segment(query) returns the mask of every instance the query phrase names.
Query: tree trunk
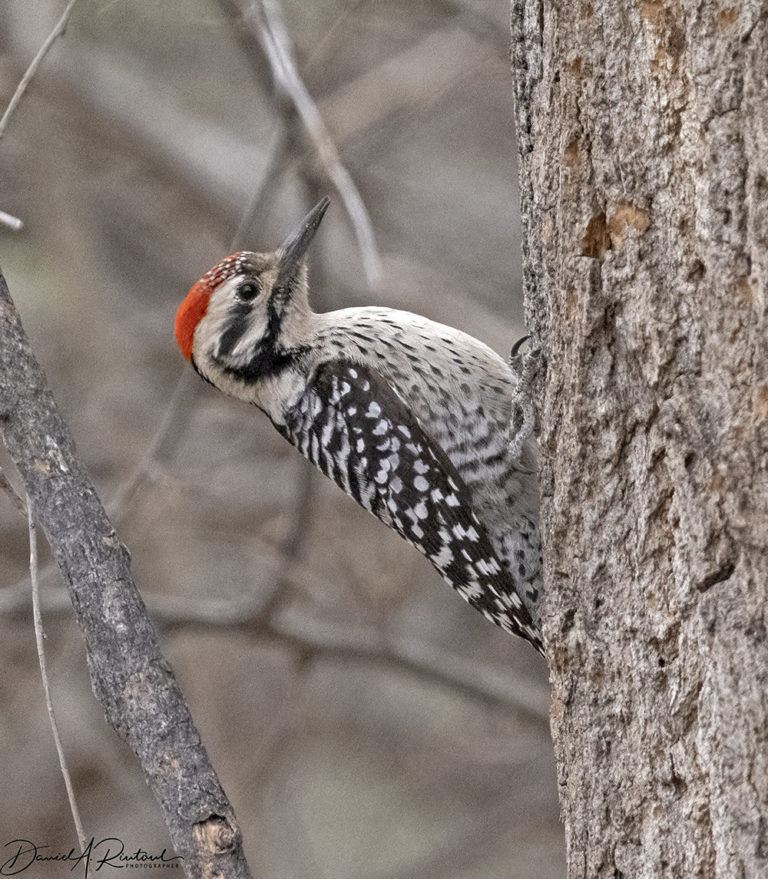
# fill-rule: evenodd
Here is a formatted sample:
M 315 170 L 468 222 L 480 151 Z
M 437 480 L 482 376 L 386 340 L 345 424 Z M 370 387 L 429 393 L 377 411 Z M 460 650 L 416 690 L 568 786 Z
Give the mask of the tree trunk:
M 545 637 L 553 681 L 552 722 L 571 877 L 768 877 L 768 646 L 766 636 L 768 565 L 768 327 L 768 12 L 764 3 L 708 0 L 512 1 L 512 33 L 524 233 L 524 275 L 530 328 L 539 335 L 549 368 L 542 394 L 542 511 L 546 577 Z

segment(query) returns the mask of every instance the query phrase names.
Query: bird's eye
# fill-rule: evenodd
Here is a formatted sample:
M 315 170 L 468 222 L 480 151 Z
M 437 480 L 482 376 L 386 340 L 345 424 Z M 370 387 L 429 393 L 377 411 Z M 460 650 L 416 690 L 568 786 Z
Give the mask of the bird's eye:
M 239 286 L 237 290 L 237 297 L 242 301 L 249 302 L 255 299 L 258 295 L 260 291 L 259 284 L 252 282 L 245 282 Z

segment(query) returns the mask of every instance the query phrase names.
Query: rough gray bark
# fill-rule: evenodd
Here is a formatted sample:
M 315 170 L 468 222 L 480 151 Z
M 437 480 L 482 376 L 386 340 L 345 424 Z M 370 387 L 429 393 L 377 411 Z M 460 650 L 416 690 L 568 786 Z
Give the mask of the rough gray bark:
M 541 416 L 545 460 L 542 484 L 547 600 L 545 634 L 553 681 L 552 722 L 571 877 L 768 877 L 768 645 L 766 637 L 768 566 L 768 327 L 768 13 L 765 3 L 706 0 L 613 0 L 603 3 L 562 0 L 512 0 L 512 34 L 524 232 L 524 273 L 530 326 L 539 335 L 549 364 Z
M 0 276 L 0 433 L 24 481 L 36 521 L 41 525 L 67 582 L 76 617 L 85 637 L 88 663 L 94 692 L 105 709 L 107 720 L 138 756 L 148 783 L 160 803 L 176 852 L 184 858 L 183 865 L 188 877 L 226 877 L 248 879 L 250 874 L 243 855 L 241 834 L 232 809 L 207 756 L 175 678 L 160 651 L 155 631 L 131 576 L 129 555 L 110 523 L 77 453 L 68 429 L 58 411 L 41 368 L 34 357 L 1 273 Z

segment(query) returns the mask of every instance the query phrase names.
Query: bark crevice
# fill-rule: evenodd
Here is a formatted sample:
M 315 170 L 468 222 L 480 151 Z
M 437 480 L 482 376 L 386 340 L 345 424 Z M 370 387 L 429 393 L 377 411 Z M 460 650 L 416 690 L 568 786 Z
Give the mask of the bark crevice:
M 546 594 L 545 635 L 553 682 L 552 721 L 571 876 L 768 876 L 768 860 L 755 843 L 768 815 L 768 651 L 765 633 L 768 580 L 768 360 L 764 355 L 768 292 L 768 82 L 765 75 L 768 29 L 757 27 L 749 6 L 721 9 L 711 0 L 675 3 L 549 4 L 537 25 L 531 0 L 514 0 L 512 17 L 516 86 L 524 244 L 524 280 L 529 323 L 547 358 L 546 384 L 541 386 L 544 462 L 541 483 Z

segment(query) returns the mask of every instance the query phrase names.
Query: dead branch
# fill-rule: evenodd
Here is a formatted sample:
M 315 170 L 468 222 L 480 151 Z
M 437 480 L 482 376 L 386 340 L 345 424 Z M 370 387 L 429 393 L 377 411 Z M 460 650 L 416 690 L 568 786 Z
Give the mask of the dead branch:
M 0 469 L 0 488 L 9 498 L 14 507 L 23 517 L 27 518 L 27 507 L 26 503 L 13 486 L 1 468 Z
M 53 705 L 44 644 L 45 636 L 43 628 L 39 594 L 38 571 L 37 528 L 32 512 L 31 504 L 27 503 L 27 514 L 30 554 L 30 563 L 29 563 L 33 612 L 33 620 L 37 652 L 47 711 L 61 771 L 81 851 L 85 850 L 86 840 L 81 817 L 74 793 L 74 789 L 65 756 Z
M 282 13 L 277 0 L 256 0 L 248 4 L 243 0 L 227 0 L 228 4 L 239 10 L 245 23 L 251 30 L 270 66 L 277 92 L 292 104 L 298 114 L 317 153 L 318 159 L 336 188 L 353 225 L 368 282 L 373 285 L 381 275 L 381 264 L 369 215 L 358 189 L 340 158 L 337 148 L 315 102 L 298 72 L 289 35 L 282 19 Z
M 251 876 L 243 854 L 241 833 L 234 814 L 199 737 L 178 684 L 159 647 L 156 633 L 132 578 L 129 553 L 119 539 L 78 456 L 70 432 L 59 413 L 40 365 L 36 361 L 3 277 L 0 272 L 0 428 L 4 442 L 23 479 L 34 519 L 41 525 L 67 583 L 72 604 L 85 639 L 93 691 L 105 709 L 107 720 L 138 756 L 148 784 L 160 804 L 176 852 L 182 856 L 188 877 L 216 875 L 244 879 Z
M 508 669 L 495 667 L 441 648 L 410 635 L 386 631 L 374 625 L 322 618 L 313 611 L 294 607 L 283 613 L 274 613 L 274 605 L 281 592 L 281 581 L 275 580 L 271 588 L 239 601 L 227 599 L 180 599 L 152 593 L 144 594 L 153 618 L 160 627 L 204 627 L 208 633 L 214 628 L 225 632 L 239 629 L 281 643 L 306 655 L 346 658 L 379 665 L 386 665 L 439 684 L 489 704 L 502 706 L 527 717 L 536 724 L 548 724 L 548 697 L 545 691 L 533 684 L 510 676 Z M 28 592 L 12 587 L 0 594 L 0 614 L 20 613 L 29 605 Z M 69 606 L 66 596 L 57 591 L 50 591 L 43 597 L 43 606 L 48 614 L 65 613 Z
M 28 86 L 53 44 L 65 31 L 73 8 L 77 0 L 69 0 L 64 12 L 53 29 L 40 48 L 22 77 L 0 121 L 0 138 L 2 138 L 10 118 L 21 100 Z
M 392 665 L 410 673 L 439 683 L 488 703 L 505 705 L 539 725 L 548 725 L 548 697 L 531 684 L 512 678 L 508 669 L 498 670 L 407 635 L 388 633 L 372 625 L 361 624 L 355 625 L 320 619 L 305 613 L 294 612 L 264 622 L 261 629 L 266 635 L 305 651 L 330 656 L 355 658 L 363 661 Z
M 23 228 L 24 224 L 22 220 L 4 211 L 0 210 L 0 223 L 14 231 L 19 231 Z

